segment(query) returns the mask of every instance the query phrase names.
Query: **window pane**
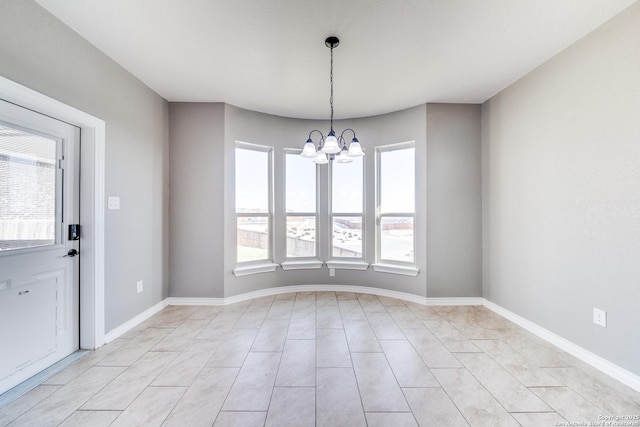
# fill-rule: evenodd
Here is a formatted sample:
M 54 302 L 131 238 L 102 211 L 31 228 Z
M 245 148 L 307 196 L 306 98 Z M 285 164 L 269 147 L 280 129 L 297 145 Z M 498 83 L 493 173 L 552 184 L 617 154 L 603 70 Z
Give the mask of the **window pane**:
M 386 260 L 406 262 L 414 262 L 414 226 L 412 217 L 381 217 L 380 243 L 381 259 Z
M 353 158 L 353 163 L 332 164 L 332 213 L 363 213 L 363 157 Z
M 237 262 L 243 262 L 260 260 L 264 260 L 268 259 L 269 236 L 269 224 L 267 216 L 257 216 L 253 217 L 237 217 Z
M 309 213 L 316 212 L 316 165 L 308 159 L 302 157 L 298 154 L 286 154 L 286 179 L 285 188 L 286 212 L 304 212 Z
M 414 148 L 407 148 L 397 150 L 380 152 L 380 212 L 383 213 L 414 213 L 415 207 L 415 167 Z
M 332 257 L 347 257 L 362 258 L 362 217 L 344 217 L 334 216 L 332 223 Z
M 56 233 L 56 140 L 50 139 L 0 125 L 0 250 L 5 250 L 47 245 L 55 243 Z
M 316 252 L 316 216 L 287 216 L 287 257 L 314 257 Z
M 264 213 L 268 212 L 269 206 L 269 153 L 265 151 L 260 151 L 240 148 L 236 148 L 235 153 L 236 157 L 235 166 L 235 181 L 236 212 L 241 213 L 251 212 L 260 213 Z

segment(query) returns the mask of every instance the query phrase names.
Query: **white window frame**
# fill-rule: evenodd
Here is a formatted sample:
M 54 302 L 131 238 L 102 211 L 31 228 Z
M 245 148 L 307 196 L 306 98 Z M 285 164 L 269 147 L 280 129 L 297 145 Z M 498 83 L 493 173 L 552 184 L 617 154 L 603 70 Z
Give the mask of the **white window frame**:
M 414 163 L 415 161 L 415 141 L 408 141 L 406 142 L 396 143 L 376 147 L 376 157 L 375 161 L 376 169 L 375 177 L 376 187 L 376 230 L 375 234 L 376 238 L 375 246 L 376 250 L 376 261 L 373 266 L 375 271 L 380 272 L 400 274 L 414 276 L 418 275 L 418 270 L 416 266 L 417 252 L 416 225 L 416 208 L 417 204 L 416 195 L 417 184 L 416 179 L 417 174 L 414 173 L 414 208 L 413 212 L 381 212 L 381 167 L 382 153 L 412 148 L 414 149 Z M 384 217 L 404 217 L 412 219 L 413 227 L 413 262 L 408 262 L 395 260 L 383 259 L 381 255 L 382 221 Z
M 274 231 L 273 227 L 274 223 L 273 217 L 274 197 L 273 156 L 274 148 L 257 144 L 236 141 L 234 152 L 234 160 L 236 150 L 241 149 L 246 150 L 250 150 L 267 153 L 268 163 L 268 208 L 266 213 L 256 213 L 252 212 L 242 213 L 237 212 L 235 193 L 237 189 L 234 181 L 234 211 L 236 228 L 235 239 L 235 245 L 236 269 L 234 269 L 234 275 L 239 276 L 256 273 L 275 271 L 277 265 L 273 263 L 274 253 Z M 238 219 L 244 217 L 263 217 L 267 218 L 268 230 L 267 236 L 268 240 L 267 249 L 267 257 L 263 259 L 240 262 L 237 260 L 238 249 L 237 235 L 238 231 Z
M 353 160 L 358 160 L 362 162 L 362 209 L 360 213 L 348 212 L 333 212 L 333 192 L 334 188 L 333 169 L 334 168 L 343 166 L 332 161 L 329 165 L 328 182 L 329 189 L 328 212 L 328 249 L 329 261 L 327 261 L 328 268 L 335 269 L 343 269 L 366 270 L 369 264 L 365 262 L 366 256 L 366 230 L 365 226 L 366 222 L 366 164 L 363 157 L 359 157 Z M 338 257 L 333 255 L 333 223 L 334 217 L 362 217 L 361 242 L 361 248 L 362 252 L 360 257 Z
M 281 267 L 285 270 L 310 269 L 321 268 L 322 264 L 320 260 L 320 241 L 319 237 L 320 219 L 319 215 L 320 197 L 320 179 L 318 165 L 315 166 L 315 187 L 316 191 L 315 212 L 287 212 L 286 190 L 287 176 L 287 156 L 299 156 L 302 150 L 300 149 L 285 148 L 283 154 L 284 164 L 283 183 L 282 181 L 284 195 L 283 200 L 284 226 L 284 257 L 285 261 L 281 263 Z M 315 217 L 315 255 L 308 257 L 289 257 L 287 252 L 288 238 L 288 219 L 290 216 L 311 217 Z

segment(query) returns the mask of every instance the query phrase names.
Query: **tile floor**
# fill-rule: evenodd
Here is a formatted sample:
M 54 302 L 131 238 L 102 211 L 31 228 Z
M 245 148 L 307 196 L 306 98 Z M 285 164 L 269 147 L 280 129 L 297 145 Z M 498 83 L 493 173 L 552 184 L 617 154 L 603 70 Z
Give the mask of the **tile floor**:
M 607 415 L 640 415 L 640 395 L 481 306 L 427 307 L 394 299 L 354 293 L 308 292 L 266 297 L 223 307 L 197 306 L 170 306 L 120 338 L 91 353 L 0 410 L 0 426 L 297 426 L 557 426 L 563 423 L 597 422 Z

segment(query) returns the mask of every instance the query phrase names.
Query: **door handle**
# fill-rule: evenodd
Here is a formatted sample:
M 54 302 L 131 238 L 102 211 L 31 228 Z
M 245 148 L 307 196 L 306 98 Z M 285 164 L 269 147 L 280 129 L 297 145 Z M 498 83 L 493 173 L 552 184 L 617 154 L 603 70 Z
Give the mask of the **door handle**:
M 80 253 L 75 249 L 70 249 L 66 255 L 62 257 L 74 257 Z

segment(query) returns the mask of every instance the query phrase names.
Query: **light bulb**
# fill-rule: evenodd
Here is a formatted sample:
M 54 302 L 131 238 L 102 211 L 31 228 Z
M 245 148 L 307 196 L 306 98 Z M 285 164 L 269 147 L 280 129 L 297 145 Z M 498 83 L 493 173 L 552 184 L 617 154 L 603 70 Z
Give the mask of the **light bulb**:
M 313 159 L 313 162 L 317 164 L 326 164 L 329 162 L 326 154 L 321 151 L 318 151 L 316 155 Z
M 303 150 L 301 154 L 302 157 L 309 158 L 314 158 L 316 155 L 316 150 L 315 146 L 311 140 L 309 138 L 305 144 Z
M 329 154 L 335 154 L 340 152 L 341 148 L 339 147 L 337 139 L 333 131 L 331 131 L 325 140 L 325 143 L 322 149 L 323 152 Z
M 340 154 L 337 158 L 337 162 L 340 163 L 350 163 L 354 160 L 348 156 L 346 148 L 343 148 Z
M 359 157 L 364 156 L 364 152 L 362 150 L 360 144 L 356 138 L 354 138 L 350 144 L 349 146 L 348 155 L 350 157 Z

